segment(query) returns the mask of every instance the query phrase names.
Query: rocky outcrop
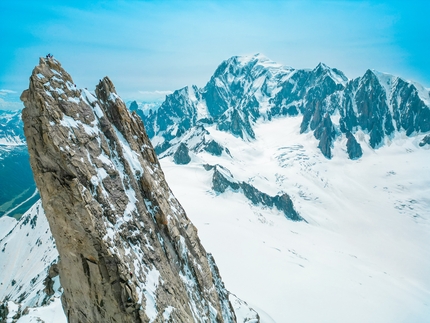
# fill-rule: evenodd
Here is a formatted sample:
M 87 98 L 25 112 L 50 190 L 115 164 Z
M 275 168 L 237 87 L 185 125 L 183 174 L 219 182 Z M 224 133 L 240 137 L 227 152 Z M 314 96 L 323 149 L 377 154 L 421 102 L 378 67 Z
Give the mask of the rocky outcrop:
M 206 164 L 204 167 L 206 171 L 213 170 L 212 183 L 212 189 L 218 193 L 224 193 L 227 189 L 231 189 L 234 191 L 239 191 L 243 193 L 245 197 L 255 205 L 260 205 L 268 207 L 275 207 L 280 211 L 289 219 L 295 221 L 302 221 L 304 220 L 297 212 L 294 208 L 292 200 L 286 192 L 280 195 L 272 196 L 260 191 L 249 183 L 237 181 L 227 169 L 219 165 L 212 166 Z
M 41 59 L 31 75 L 29 89 L 24 91 L 21 98 L 25 106 L 23 113 L 24 129 L 29 149 L 31 165 L 42 202 L 61 260 L 58 265 L 60 280 L 63 289 L 62 304 L 69 322 L 236 322 L 236 318 L 214 261 L 205 251 L 197 235 L 197 231 L 168 187 L 159 163 L 141 122 L 136 114 L 130 114 L 116 93 L 113 83 L 106 77 L 98 83 L 94 95 L 87 91 L 76 89 L 72 79 L 56 59 Z
M 132 101 L 129 106 L 129 110 L 133 112 L 134 110 L 137 113 L 139 111 L 139 107 L 137 102 L 136 101 Z
M 329 159 L 332 157 L 331 148 L 336 134 L 335 129 L 330 117 L 327 113 L 323 119 L 318 123 L 315 129 L 314 134 L 315 138 L 320 140 L 318 146 L 325 157 Z
M 2 304 L 0 304 L 0 322 L 6 322 L 6 320 L 8 316 L 9 313 L 8 308 L 6 303 Z
M 419 144 L 420 147 L 422 147 L 426 145 L 430 145 L 430 135 L 426 135 L 421 141 Z
M 224 114 L 220 118 L 218 122 L 217 127 L 219 130 L 229 132 L 238 137 L 245 139 L 249 138 L 254 139 L 255 135 L 250 122 L 248 113 L 244 113 L 237 109 L 233 109 L 228 111 Z
M 175 163 L 180 165 L 184 165 L 188 164 L 191 160 L 191 158 L 189 155 L 189 150 L 186 144 L 182 143 L 178 146 L 178 147 L 176 151 L 173 156 L 173 159 Z
M 44 290 L 45 294 L 49 297 L 54 295 L 55 294 L 54 285 L 54 280 L 53 278 L 57 277 L 59 275 L 59 271 L 58 266 L 55 262 L 52 266 L 49 267 L 48 274 L 44 281 L 44 286 L 45 286 Z
M 210 140 L 204 147 L 203 149 L 211 154 L 215 156 L 221 156 L 224 149 L 221 145 L 214 140 Z
M 349 132 L 346 134 L 347 138 L 347 151 L 349 158 L 353 160 L 355 159 L 359 159 L 362 155 L 362 149 L 360 145 L 357 141 L 352 133 Z

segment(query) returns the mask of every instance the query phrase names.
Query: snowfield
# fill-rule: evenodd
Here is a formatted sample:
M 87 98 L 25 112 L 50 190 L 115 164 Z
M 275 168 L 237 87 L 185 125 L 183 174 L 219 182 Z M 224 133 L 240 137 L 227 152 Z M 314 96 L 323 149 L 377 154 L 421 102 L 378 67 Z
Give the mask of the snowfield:
M 203 151 L 191 154 L 192 162 L 187 165 L 174 165 L 172 155 L 160 160 L 169 185 L 198 229 L 200 238 L 207 251 L 213 254 L 227 289 L 245 301 L 260 313 L 262 323 L 300 322 L 361 323 L 428 323 L 430 316 L 430 177 L 427 149 L 418 145 L 424 135 L 409 138 L 400 132 L 375 151 L 368 146 L 365 132 L 357 136 L 365 154 L 360 160 L 350 160 L 344 148 L 346 142 L 336 142 L 333 160 L 326 159 L 317 148 L 318 142 L 311 133 L 299 135 L 301 117 L 285 117 L 266 121 L 259 121 L 254 127 L 256 139 L 248 142 L 211 127 L 207 128 L 211 137 L 230 151 L 231 156 L 224 151 L 220 158 Z M 4 297 L 10 294 L 8 323 L 19 308 L 15 303 L 24 289 L 28 292 L 22 306 L 40 306 L 45 295 L 35 293 L 42 288 L 49 266 L 58 256 L 39 202 L 19 221 L 5 217 L 0 218 L 0 235 L 2 279 L 0 294 Z M 293 200 L 295 208 L 307 222 L 292 222 L 276 209 L 253 205 L 242 193 L 229 189 L 221 195 L 211 190 L 213 170 L 205 171 L 203 164 L 219 164 L 229 170 L 236 180 L 248 182 L 261 191 L 270 195 L 287 192 Z M 28 314 L 21 317 L 19 323 L 43 321 L 49 323 L 66 322 L 59 298 L 61 291 L 56 280 L 54 287 L 56 293 L 48 305 L 30 309 Z M 247 313 L 239 310 L 238 314 L 246 317 Z M 12 248 L 21 243 L 21 249 Z M 17 281 L 12 287 L 11 279 Z
M 214 255 L 227 288 L 244 300 L 267 313 L 267 323 L 271 319 L 275 322 L 358 322 L 392 323 L 399 322 L 428 322 L 430 315 L 430 178 L 428 158 L 429 150 L 418 146 L 423 135 L 411 138 L 400 132 L 376 151 L 368 147 L 365 132 L 357 136 L 365 155 L 359 160 L 348 160 L 345 142 L 336 143 L 333 160 L 326 159 L 317 148 L 318 142 L 311 133 L 299 135 L 301 117 L 288 117 L 257 123 L 254 128 L 256 141 L 246 142 L 227 133 L 208 128 L 211 136 L 230 151 L 232 158 L 224 152 L 221 158 L 205 153 L 191 154 L 192 162 L 185 166 L 175 165 L 170 156 L 160 160 L 168 183 L 199 231 L 199 235 L 206 250 Z M 271 195 L 286 191 L 290 195 L 298 212 L 309 223 L 288 221 L 278 210 L 253 206 L 241 193 L 230 191 L 217 195 L 211 188 L 212 171 L 204 171 L 203 164 L 219 164 L 227 168 L 237 180 L 249 182 L 261 191 Z

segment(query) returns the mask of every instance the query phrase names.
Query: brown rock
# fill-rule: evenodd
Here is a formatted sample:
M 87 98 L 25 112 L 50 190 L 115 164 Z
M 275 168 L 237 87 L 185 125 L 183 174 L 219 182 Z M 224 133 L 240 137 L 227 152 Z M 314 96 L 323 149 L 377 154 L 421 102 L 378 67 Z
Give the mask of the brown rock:
M 197 235 L 197 231 L 168 187 L 159 163 L 140 119 L 135 113 L 131 114 L 116 93 L 112 82 L 106 77 L 96 86 L 96 97 L 84 90 L 77 90 L 70 76 L 55 59 L 41 59 L 31 75 L 29 89 L 24 91 L 21 98 L 25 106 L 23 113 L 24 129 L 30 154 L 30 160 L 45 212 L 60 255 L 58 266 L 63 293 L 63 307 L 70 322 L 237 322 L 214 261 L 205 251 Z

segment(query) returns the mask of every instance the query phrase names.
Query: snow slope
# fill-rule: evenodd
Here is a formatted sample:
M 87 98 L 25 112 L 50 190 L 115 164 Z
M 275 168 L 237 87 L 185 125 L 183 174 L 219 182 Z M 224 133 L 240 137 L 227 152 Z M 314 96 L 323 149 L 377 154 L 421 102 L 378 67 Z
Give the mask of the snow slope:
M 9 313 L 7 322 L 12 322 L 12 317 L 18 313 L 22 313 L 26 307 L 38 307 L 38 309 L 32 309 L 28 315 L 21 318 L 18 322 L 37 322 L 37 318 L 41 318 L 46 322 L 66 322 L 60 301 L 61 291 L 58 276 L 53 277 L 53 295 L 47 295 L 44 290 L 46 286 L 45 282 L 51 265 L 58 261 L 58 253 L 40 202 L 40 200 L 28 210 L 22 217 L 20 221 L 7 217 L 0 218 L 0 301 L 7 301 Z M 50 316 L 56 319 L 49 321 Z
M 204 151 L 191 155 L 191 164 L 179 166 L 173 163 L 171 155 L 160 160 L 168 182 L 198 230 L 205 248 L 214 255 L 227 288 L 246 301 L 259 312 L 263 323 L 304 322 L 366 322 L 385 323 L 407 322 L 416 323 L 427 322 L 430 315 L 430 197 L 430 175 L 427 159 L 428 149 L 418 148 L 421 137 L 410 138 L 401 133 L 376 151 L 365 145 L 365 133 L 357 136 L 368 156 L 359 160 L 349 160 L 346 151 L 339 149 L 331 161 L 324 158 L 315 146 L 316 139 L 311 133 L 299 135 L 300 117 L 285 117 L 255 124 L 256 141 L 246 142 L 225 132 L 209 127 L 210 136 L 229 149 L 231 156 L 224 153 L 219 158 Z M 1 218 L 0 249 L 6 247 L 0 258 L 1 279 L 0 294 L 1 299 L 9 295 L 9 319 L 28 305 L 40 305 L 45 296 L 35 292 L 44 288 L 43 283 L 50 264 L 56 260 L 56 252 L 40 207 L 36 205 L 18 222 L 9 218 Z M 250 183 L 263 192 L 273 195 L 282 192 L 288 192 L 300 214 L 309 223 L 289 221 L 279 210 L 253 205 L 241 193 L 230 190 L 222 194 L 216 194 L 211 188 L 212 172 L 204 169 L 202 164 L 219 164 L 229 170 L 235 179 Z M 17 322 L 37 322 L 38 318 L 47 322 L 65 322 L 59 298 L 58 284 L 57 292 L 47 305 L 33 308 Z M 27 293 L 20 308 L 15 303 L 24 289 Z M 236 312 L 245 317 L 247 313 L 237 304 Z
M 170 156 L 160 160 L 168 182 L 198 229 L 203 244 L 214 255 L 227 288 L 236 292 L 238 296 L 266 312 L 275 322 L 391 322 L 427 322 L 430 315 L 430 178 L 427 149 L 417 148 L 422 136 L 410 138 L 401 132 L 377 150 L 370 149 L 365 133 L 356 135 L 367 157 L 359 160 L 349 160 L 343 144 L 335 146 L 337 150 L 332 160 L 326 160 L 317 149 L 316 138 L 310 133 L 299 135 L 301 117 L 283 117 L 268 122 L 260 121 L 255 125 L 256 141 L 248 142 L 213 128 L 207 128 L 211 136 L 231 152 L 232 158 L 225 154 L 215 157 L 203 151 L 192 155 L 192 162 L 185 166 L 174 165 Z M 309 223 L 289 221 L 276 210 L 253 206 L 242 195 L 232 191 L 217 195 L 211 189 L 211 174 L 201 166 L 205 164 L 219 164 L 227 168 L 236 179 L 249 182 L 261 191 L 271 194 L 287 191 L 300 214 Z

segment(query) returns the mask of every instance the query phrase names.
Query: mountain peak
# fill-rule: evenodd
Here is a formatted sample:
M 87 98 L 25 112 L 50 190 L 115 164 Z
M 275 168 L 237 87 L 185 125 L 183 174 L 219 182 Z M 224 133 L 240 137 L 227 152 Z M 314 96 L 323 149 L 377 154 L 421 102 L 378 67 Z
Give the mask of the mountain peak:
M 316 70 L 329 70 L 330 68 L 329 66 L 322 62 L 319 62 L 317 66 L 313 69 Z
M 344 86 L 348 80 L 348 79 L 344 74 L 344 73 L 339 70 L 335 68 L 330 67 L 324 63 L 320 62 L 312 71 L 318 76 L 328 75 L 335 83 L 340 84 Z
M 236 322 L 236 318 L 214 260 L 204 249 L 197 235 L 197 231 L 167 185 L 158 160 L 141 121 L 136 114 L 131 114 L 117 94 L 111 79 L 104 77 L 96 87 L 95 96 L 85 90 L 75 89 L 72 79 L 59 62 L 52 59 L 42 59 L 31 75 L 29 89 L 23 92 L 22 97 L 25 107 L 23 111 L 24 130 L 27 140 L 31 164 L 44 209 L 57 245 L 61 260 L 58 266 L 63 293 L 63 305 L 69 321 L 110 322 L 159 322 L 163 319 L 178 322 Z

